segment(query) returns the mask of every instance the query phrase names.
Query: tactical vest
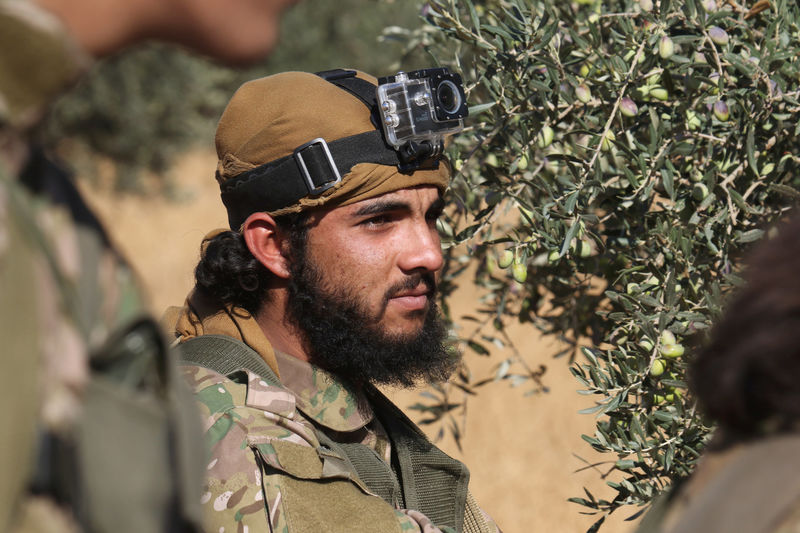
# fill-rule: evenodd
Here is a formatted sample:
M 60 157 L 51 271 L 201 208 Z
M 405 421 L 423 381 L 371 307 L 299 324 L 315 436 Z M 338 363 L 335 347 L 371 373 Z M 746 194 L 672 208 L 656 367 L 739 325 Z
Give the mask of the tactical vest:
M 393 453 L 397 460 L 397 472 L 368 447 L 362 444 L 337 443 L 320 431 L 315 432 L 325 453 L 332 452 L 345 460 L 351 472 L 372 492 L 393 506 L 420 511 L 440 527 L 447 526 L 460 533 L 485 533 L 487 527 L 477 504 L 468 492 L 469 473 L 464 464 L 451 458 L 432 444 L 414 424 L 376 388 L 369 386 L 365 391 L 375 414 L 385 427 L 393 446 Z M 276 375 L 257 353 L 241 341 L 222 335 L 204 335 L 189 340 L 181 344 L 183 362 L 204 367 L 226 376 L 242 369 L 250 370 L 272 386 L 283 387 Z
M 204 461 L 199 421 L 186 414 L 192 412 L 193 400 L 179 376 L 157 324 L 143 314 L 122 324 L 88 355 L 89 380 L 82 392 L 79 418 L 65 430 L 53 431 L 37 420 L 38 390 L 47 384 L 39 357 L 40 342 L 49 332 L 37 331 L 23 349 L 18 341 L 24 330 L 11 332 L 9 360 L 21 359 L 27 362 L 20 376 L 8 376 L 1 399 L 15 395 L 7 410 L 23 405 L 28 409 L 27 420 L 17 422 L 15 447 L 2 451 L 18 459 L 20 471 L 9 490 L 0 490 L 0 511 L 8 512 L 8 516 L 0 516 L 0 528 L 23 532 L 38 530 L 39 524 L 23 516 L 21 502 L 34 498 L 48 500 L 67 512 L 83 532 L 191 532 L 200 530 L 200 494 Z M 111 248 L 100 224 L 82 200 L 67 174 L 40 154 L 34 158 L 18 181 L 0 175 L 9 200 L 8 227 L 16 243 L 15 250 L 26 256 L 30 267 L 43 262 L 57 292 L 46 297 L 58 299 L 59 319 L 69 321 L 82 336 L 89 339 L 91 318 L 104 310 L 90 307 L 92 292 L 102 290 L 96 277 L 91 285 L 92 273 L 82 273 L 80 286 L 68 281 L 34 215 L 36 209 L 48 209 L 56 205 L 70 213 L 70 222 L 84 230 L 87 268 L 97 268 L 93 256 Z M 35 302 L 36 287 L 28 284 L 13 264 L 24 259 L 14 253 L 0 279 L 3 290 L 0 317 L 4 323 L 22 308 L 26 314 L 23 323 L 36 324 L 36 311 L 15 303 Z

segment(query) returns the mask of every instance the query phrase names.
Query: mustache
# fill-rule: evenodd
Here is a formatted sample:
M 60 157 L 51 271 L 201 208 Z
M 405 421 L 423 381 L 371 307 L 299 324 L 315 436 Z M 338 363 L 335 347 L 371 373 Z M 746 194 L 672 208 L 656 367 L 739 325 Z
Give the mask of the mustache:
M 416 273 L 408 276 L 403 280 L 389 287 L 384 295 L 383 304 L 384 309 L 392 297 L 404 291 L 416 289 L 422 283 L 429 293 L 429 297 L 433 298 L 437 293 L 437 284 L 434 273 L 429 272 L 424 273 Z

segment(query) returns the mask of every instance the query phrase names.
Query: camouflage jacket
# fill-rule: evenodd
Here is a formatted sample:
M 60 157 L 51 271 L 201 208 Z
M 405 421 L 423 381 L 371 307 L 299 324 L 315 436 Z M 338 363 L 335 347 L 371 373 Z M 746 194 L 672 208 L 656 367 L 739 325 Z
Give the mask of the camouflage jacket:
M 27 132 L 55 95 L 85 68 L 87 62 L 56 19 L 33 4 L 18 0 L 0 0 L 0 336 L 3 340 L 0 401 L 0 531 L 173 531 L 189 515 L 199 516 L 199 505 L 193 505 L 191 489 L 184 499 L 186 509 L 175 508 L 176 485 L 196 483 L 199 498 L 200 470 L 192 481 L 192 458 L 203 454 L 187 452 L 177 468 L 172 465 L 175 448 L 190 441 L 191 416 L 175 428 L 178 377 L 156 325 L 146 315 L 136 280 L 75 188 L 68 174 L 27 143 Z
M 401 494 L 376 494 L 336 450 L 348 446 L 365 446 L 376 460 L 391 464 L 396 460 L 387 432 L 376 416 L 366 396 L 324 370 L 276 351 L 281 383 L 271 384 L 252 371 L 243 369 L 225 375 L 196 364 L 185 364 L 183 371 L 199 402 L 211 455 L 207 468 L 206 491 L 202 498 L 207 531 L 252 531 L 280 533 L 455 532 L 456 528 L 435 526 L 421 511 L 401 509 Z M 472 496 L 467 495 L 467 504 L 471 525 L 457 530 L 486 533 L 499 531 L 494 522 L 477 507 Z

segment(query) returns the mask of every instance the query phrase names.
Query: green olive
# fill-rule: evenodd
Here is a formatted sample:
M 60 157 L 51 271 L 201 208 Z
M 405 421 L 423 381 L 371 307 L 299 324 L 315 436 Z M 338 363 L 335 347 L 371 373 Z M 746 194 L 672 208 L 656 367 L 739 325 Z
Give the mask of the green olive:
M 673 358 L 673 359 L 681 357 L 685 351 L 683 345 L 679 344 L 662 344 L 660 351 L 663 356 L 669 358 Z
M 676 344 L 676 339 L 673 333 L 668 330 L 664 330 L 661 334 L 660 338 L 660 342 L 662 345 L 669 344 Z
M 709 36 L 713 42 L 719 45 L 724 45 L 728 43 L 729 39 L 727 32 L 723 29 L 717 26 L 712 26 L 708 31 Z
M 692 189 L 692 197 L 697 201 L 701 201 L 707 197 L 709 192 L 707 186 L 702 183 L 695 183 Z
M 498 265 L 502 268 L 507 268 L 511 265 L 514 260 L 514 254 L 512 250 L 508 249 L 503 252 L 500 256 L 498 261 Z
M 580 102 L 584 103 L 588 103 L 592 98 L 591 92 L 588 86 L 582 83 L 575 88 L 575 93 L 576 97 Z
M 554 130 L 549 126 L 544 126 L 539 133 L 537 137 L 537 145 L 542 149 L 547 147 L 553 142 L 554 136 Z
M 656 359 L 653 363 L 651 367 L 649 372 L 652 377 L 657 377 L 663 374 L 666 369 L 666 362 L 661 359 Z
M 714 115 L 719 121 L 724 122 L 728 120 L 730 116 L 728 105 L 722 100 L 718 100 L 714 105 L 713 110 Z
M 670 37 L 666 35 L 661 37 L 658 48 L 658 52 L 662 59 L 666 59 L 670 58 L 674 53 L 674 43 Z
M 515 262 L 512 267 L 512 273 L 513 277 L 517 282 L 522 283 L 526 282 L 527 276 L 527 265 L 522 262 Z
M 620 102 L 620 111 L 623 116 L 630 117 L 635 117 L 638 113 L 638 107 L 632 99 L 628 97 L 623 97 Z
M 497 266 L 497 261 L 493 254 L 487 254 L 486 261 L 486 269 L 487 273 L 491 276 L 496 272 Z
M 669 97 L 668 91 L 664 88 L 660 86 L 655 86 L 650 89 L 649 94 L 654 98 L 661 101 L 666 101 Z
M 585 239 L 580 239 L 582 240 L 578 240 L 576 246 L 578 254 L 581 258 L 586 258 L 592 255 L 592 249 L 591 242 Z

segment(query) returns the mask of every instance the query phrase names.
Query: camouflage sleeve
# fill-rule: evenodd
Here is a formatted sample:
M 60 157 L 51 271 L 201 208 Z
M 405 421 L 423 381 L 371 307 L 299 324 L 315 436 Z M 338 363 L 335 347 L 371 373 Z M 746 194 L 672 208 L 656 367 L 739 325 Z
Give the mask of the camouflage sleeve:
M 205 530 L 209 532 L 242 531 L 264 532 L 271 531 L 264 509 L 261 476 L 254 455 L 247 445 L 247 422 L 248 413 L 243 412 L 240 387 L 223 376 L 209 370 L 198 367 L 189 366 L 183 368 L 184 376 L 191 385 L 200 406 L 207 446 L 210 451 L 202 500 Z
M 188 365 L 182 367 L 183 374 L 192 389 L 199 404 L 209 456 L 202 502 L 205 528 L 208 532 L 252 532 L 283 531 L 282 524 L 275 512 L 280 502 L 266 499 L 265 495 L 270 494 L 263 485 L 269 481 L 263 474 L 263 457 L 257 448 L 275 440 L 311 449 L 316 444 L 312 428 L 303 421 L 294 421 L 294 400 L 290 393 L 282 389 L 270 386 L 251 373 L 240 372 L 239 379 L 232 379 L 202 367 Z

